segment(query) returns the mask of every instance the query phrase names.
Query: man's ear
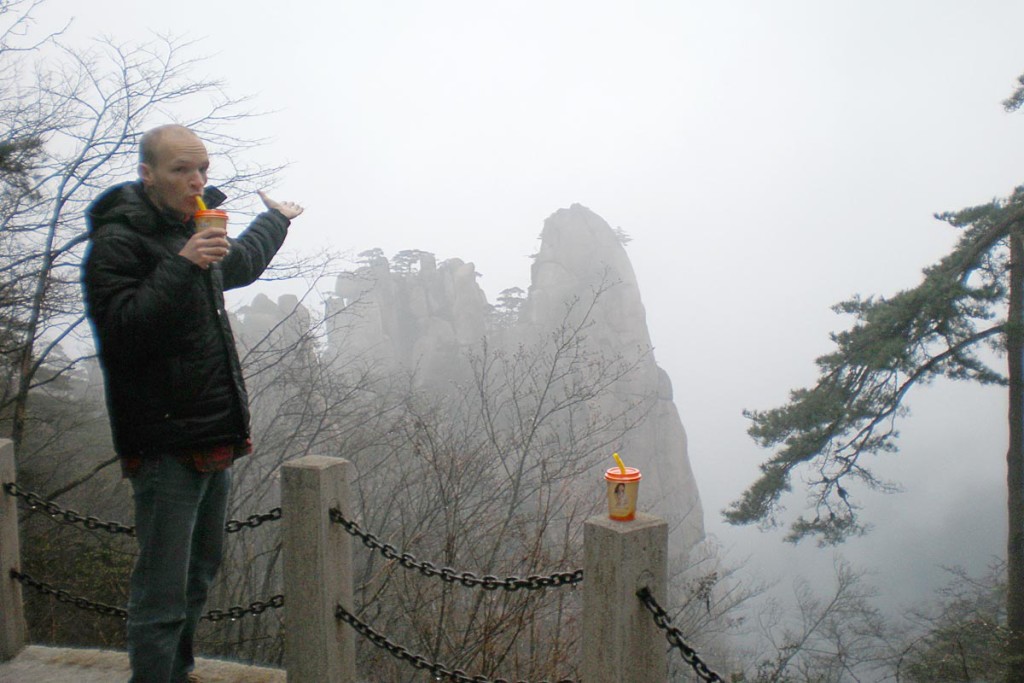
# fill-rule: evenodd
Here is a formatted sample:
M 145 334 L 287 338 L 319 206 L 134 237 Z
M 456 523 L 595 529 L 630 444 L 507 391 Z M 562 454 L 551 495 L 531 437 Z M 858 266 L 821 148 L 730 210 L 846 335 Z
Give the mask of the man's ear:
M 144 185 L 150 185 L 152 182 L 152 172 L 149 166 L 145 163 L 140 163 L 138 166 L 138 175 L 140 179 Z

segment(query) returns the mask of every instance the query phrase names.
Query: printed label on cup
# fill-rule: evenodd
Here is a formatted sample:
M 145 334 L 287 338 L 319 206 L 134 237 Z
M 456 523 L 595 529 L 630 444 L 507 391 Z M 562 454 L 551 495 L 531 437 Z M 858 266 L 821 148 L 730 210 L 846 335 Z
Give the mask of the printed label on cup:
M 208 209 L 199 211 L 194 214 L 195 232 L 200 232 L 207 228 L 213 227 L 226 228 L 228 220 L 228 214 L 224 211 L 213 209 Z
M 623 521 L 629 521 L 634 519 L 635 515 L 639 483 L 641 475 L 638 469 L 631 467 L 625 467 L 625 474 L 618 466 L 606 470 L 604 475 L 607 485 L 607 493 L 609 516 L 612 520 Z

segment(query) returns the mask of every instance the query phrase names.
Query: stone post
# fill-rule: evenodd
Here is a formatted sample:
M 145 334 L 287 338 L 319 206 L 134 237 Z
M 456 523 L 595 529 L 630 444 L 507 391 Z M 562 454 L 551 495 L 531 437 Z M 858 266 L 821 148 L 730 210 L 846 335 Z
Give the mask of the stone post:
M 14 658 L 27 643 L 27 629 L 23 608 L 21 584 L 10 577 L 9 572 L 12 568 L 21 570 L 17 499 L 0 490 L 0 661 L 6 661 Z M 6 439 L 0 439 L 0 485 L 16 482 L 16 472 L 13 442 Z
M 283 561 L 285 606 L 285 663 L 288 683 L 355 683 L 355 631 L 335 617 L 335 606 L 340 603 L 348 610 L 353 610 L 352 589 L 351 538 L 342 526 L 330 520 L 329 509 L 338 507 L 348 519 L 351 514 L 348 480 L 351 463 L 343 459 L 312 455 L 285 463 L 282 469 Z
M 668 524 L 660 518 L 638 512 L 634 521 L 624 522 L 612 520 L 605 516 L 591 518 L 585 523 L 584 536 L 583 624 L 581 679 L 587 683 L 657 683 L 668 680 L 667 643 L 651 614 L 636 596 L 636 591 L 646 585 L 661 606 L 666 603 Z

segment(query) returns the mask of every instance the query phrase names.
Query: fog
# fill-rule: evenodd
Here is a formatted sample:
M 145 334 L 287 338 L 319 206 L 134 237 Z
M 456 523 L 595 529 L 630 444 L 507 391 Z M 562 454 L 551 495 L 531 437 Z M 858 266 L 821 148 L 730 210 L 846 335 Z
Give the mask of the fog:
M 578 201 L 630 235 L 628 251 L 638 279 L 658 362 L 671 376 L 705 510 L 705 526 L 732 558 L 787 584 L 794 575 L 828 579 L 834 551 L 782 543 L 782 533 L 724 526 L 718 513 L 753 481 L 765 453 L 747 437 L 743 409 L 774 408 L 817 377 L 813 359 L 831 349 L 828 334 L 849 324 L 828 307 L 854 293 L 889 294 L 918 283 L 921 269 L 945 254 L 958 235 L 932 214 L 990 201 L 1024 182 L 1024 114 L 1006 114 L 1001 106 L 1024 69 L 1024 4 L 1007 0 L 822 3 L 809 0 L 719 3 L 574 1 L 428 2 L 196 2 L 152 4 L 50 0 L 36 14 L 43 29 L 74 15 L 67 39 L 81 45 L 102 32 L 123 41 L 166 32 L 199 40 L 195 51 L 212 55 L 196 71 L 222 78 L 231 94 L 253 94 L 252 108 L 272 113 L 244 125 L 243 134 L 269 139 L 255 154 L 268 163 L 290 162 L 271 195 L 308 206 L 289 236 L 289 249 L 361 251 L 379 246 L 387 255 L 414 248 L 474 262 L 491 301 L 504 288 L 529 285 L 530 262 L 544 218 Z M 880 456 L 878 473 L 904 485 L 901 495 L 857 494 L 875 531 L 837 549 L 856 565 L 872 569 L 889 608 L 930 594 L 946 564 L 980 570 L 1003 549 L 1005 533 L 1005 400 L 998 390 L 939 383 L 910 394 L 911 417 L 901 422 L 900 454 Z M 804 501 L 798 483 L 788 507 L 797 512 Z

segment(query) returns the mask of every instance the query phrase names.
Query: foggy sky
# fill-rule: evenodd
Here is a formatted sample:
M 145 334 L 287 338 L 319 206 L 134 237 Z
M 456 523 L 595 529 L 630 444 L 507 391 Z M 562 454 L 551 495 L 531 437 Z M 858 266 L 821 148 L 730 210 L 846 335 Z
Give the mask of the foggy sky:
M 125 41 L 168 32 L 200 40 L 198 51 L 211 54 L 204 74 L 222 77 L 233 94 L 254 94 L 254 108 L 276 112 L 246 125 L 252 136 L 273 138 L 257 153 L 269 163 L 292 162 L 271 195 L 308 206 L 288 237 L 291 249 L 421 249 L 474 262 L 491 302 L 503 288 L 529 285 L 529 265 L 544 218 L 578 201 L 633 237 L 627 249 L 637 275 L 658 362 L 671 377 L 705 508 L 706 526 L 735 558 L 752 555 L 767 572 L 818 576 L 831 570 L 831 551 L 782 545 L 781 535 L 723 526 L 718 513 L 757 475 L 757 464 L 769 456 L 748 439 L 742 410 L 780 406 L 790 389 L 814 383 L 814 358 L 831 350 L 828 333 L 849 324 L 828 308 L 853 293 L 888 294 L 918 283 L 921 269 L 937 260 L 955 241 L 956 233 L 931 215 L 1005 196 L 1024 179 L 1024 114 L 1005 114 L 1000 105 L 1024 70 L 1024 4 L 1007 0 L 821 3 L 814 0 L 722 3 L 575 1 L 347 2 L 180 2 L 149 5 L 51 0 L 36 14 L 44 28 L 76 14 L 68 39 L 82 44 L 101 31 Z M 901 424 L 901 450 L 878 470 L 904 484 L 903 495 L 861 497 L 877 531 L 840 549 L 855 564 L 878 569 L 878 581 L 892 601 L 914 598 L 942 564 L 982 568 L 1005 543 L 1005 402 L 1000 391 L 939 384 L 909 396 L 913 416 Z M 796 494 L 788 506 L 799 511 L 803 495 Z

